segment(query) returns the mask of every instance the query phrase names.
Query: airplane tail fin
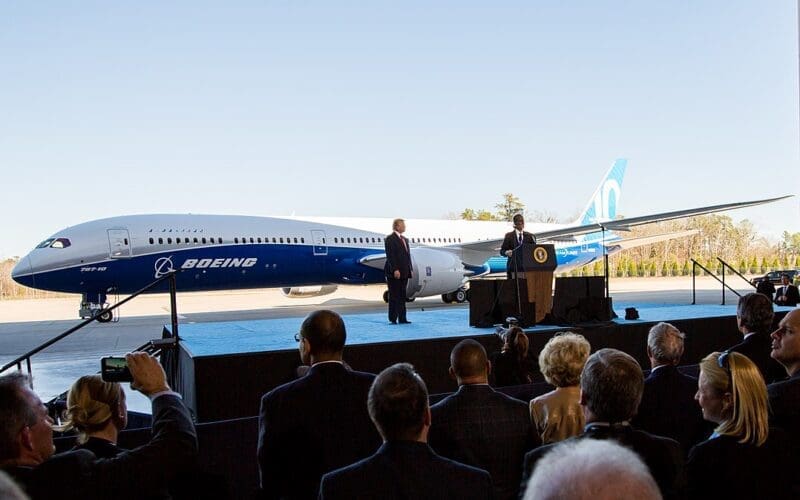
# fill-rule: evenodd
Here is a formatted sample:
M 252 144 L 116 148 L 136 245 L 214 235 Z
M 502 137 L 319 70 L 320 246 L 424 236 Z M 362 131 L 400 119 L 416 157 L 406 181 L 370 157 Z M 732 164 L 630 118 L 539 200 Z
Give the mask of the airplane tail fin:
M 585 225 L 614 220 L 617 216 L 617 210 L 623 179 L 627 164 L 627 159 L 617 159 L 612 165 L 595 191 L 585 209 L 575 222 L 575 225 Z

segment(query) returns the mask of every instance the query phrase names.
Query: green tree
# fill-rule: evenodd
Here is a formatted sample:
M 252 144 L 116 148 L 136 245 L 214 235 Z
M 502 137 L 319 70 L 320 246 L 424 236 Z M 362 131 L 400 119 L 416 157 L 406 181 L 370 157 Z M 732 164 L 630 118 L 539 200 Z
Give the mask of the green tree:
M 511 193 L 504 193 L 502 201 L 495 205 L 497 217 L 498 220 L 511 221 L 514 215 L 524 212 L 525 206 L 516 196 Z

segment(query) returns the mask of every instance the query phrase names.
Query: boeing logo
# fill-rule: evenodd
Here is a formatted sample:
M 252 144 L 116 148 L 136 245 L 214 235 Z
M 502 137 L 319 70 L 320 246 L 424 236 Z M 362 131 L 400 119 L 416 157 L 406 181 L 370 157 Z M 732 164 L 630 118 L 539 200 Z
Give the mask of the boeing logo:
M 258 258 L 218 258 L 216 259 L 188 259 L 181 265 L 181 269 L 206 268 L 223 268 L 242 267 L 247 268 L 255 266 L 257 262 Z
M 154 277 L 157 279 L 169 273 L 174 271 L 173 263 L 171 257 L 164 257 L 157 259 L 154 266 L 155 272 Z

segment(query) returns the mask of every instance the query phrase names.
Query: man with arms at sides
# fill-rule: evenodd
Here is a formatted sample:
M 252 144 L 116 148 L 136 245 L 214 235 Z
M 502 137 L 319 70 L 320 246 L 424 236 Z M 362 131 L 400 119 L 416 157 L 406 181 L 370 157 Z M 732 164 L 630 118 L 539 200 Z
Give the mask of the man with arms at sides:
M 772 335 L 772 347 L 771 356 L 784 366 L 789 376 L 788 380 L 772 383 L 767 388 L 771 413 L 771 424 L 781 428 L 792 438 L 795 448 L 800 446 L 800 310 L 792 310 L 779 322 L 779 328 Z
M 188 411 L 177 393 L 172 392 L 167 384 L 164 371 L 156 359 L 145 353 L 133 353 L 126 356 L 133 379 L 131 387 L 148 396 L 152 400 L 153 422 L 153 436 L 150 442 L 137 448 L 123 452 L 112 458 L 99 459 L 88 450 L 76 450 L 54 455 L 52 432 L 53 422 L 39 398 L 29 387 L 29 378 L 19 372 L 0 377 L 0 467 L 17 480 L 25 488 L 32 499 L 109 499 L 140 498 L 158 493 L 180 469 L 179 465 L 191 463 L 196 459 L 198 449 L 195 430 Z
M 680 444 L 671 439 L 650 434 L 633 428 L 629 422 L 636 412 L 642 397 L 644 382 L 641 367 L 632 357 L 621 351 L 605 348 L 589 356 L 581 376 L 581 405 L 584 411 L 586 426 L 583 434 L 561 442 L 566 443 L 588 438 L 595 439 L 612 439 L 636 452 L 648 467 L 665 499 L 683 498 L 686 485 L 684 469 L 685 461 Z M 525 457 L 523 477 L 523 488 L 541 458 L 560 443 L 540 447 L 528 453 Z
M 710 426 L 704 423 L 702 412 L 694 402 L 694 398 L 697 388 L 697 379 L 683 374 L 677 369 L 684 350 L 684 341 L 685 335 L 669 323 L 661 322 L 652 327 L 649 332 L 647 342 L 647 354 L 650 361 L 651 371 L 644 383 L 644 392 L 637 414 L 631 421 L 633 426 L 653 434 L 672 438 L 680 443 L 685 455 L 696 444 L 706 438 L 711 431 Z
M 429 439 L 431 447 L 442 456 L 488 471 L 492 478 L 495 500 L 517 498 L 521 475 L 522 460 L 526 452 L 538 445 L 526 403 L 497 392 L 488 385 L 488 378 L 491 366 L 483 346 L 474 340 L 468 339 L 459 342 L 451 352 L 449 374 L 458 382 L 459 390 L 431 407 L 431 425 Z
M 737 352 L 745 355 L 758 367 L 759 371 L 767 384 L 787 378 L 783 367 L 776 361 L 770 357 L 772 341 L 770 337 L 774 316 L 772 304 L 765 295 L 757 293 L 749 293 L 739 298 L 737 309 L 737 326 L 744 337 L 742 342 L 728 349 L 729 352 Z
M 431 425 L 431 413 L 428 404 L 428 393 L 424 382 L 410 364 L 398 363 L 384 370 L 378 375 L 370 390 L 368 406 L 370 416 L 385 441 L 374 455 L 344 468 L 326 474 L 322 480 L 319 498 L 324 500 L 339 499 L 374 499 L 378 500 L 411 499 L 488 499 L 492 496 L 491 480 L 488 472 L 438 456 L 427 444 L 428 433 Z
M 524 218 L 522 214 L 515 214 L 512 219 L 514 230 L 505 234 L 503 242 L 500 251 L 500 256 L 507 256 L 507 279 L 514 279 L 515 269 L 522 273 L 522 253 L 516 250 L 524 243 L 535 243 L 535 239 L 532 233 L 524 231 Z
M 800 294 L 797 287 L 791 284 L 788 275 L 784 274 L 781 277 L 782 285 L 776 288 L 775 303 L 778 305 L 795 307 L 800 301 Z
M 384 269 L 388 287 L 389 302 L 388 307 L 388 317 L 391 324 L 409 324 L 406 315 L 406 291 L 408 280 L 412 274 L 412 267 L 409 241 L 402 235 L 405 231 L 405 220 L 397 218 L 393 222 L 393 232 L 385 238 L 385 246 L 386 260 Z
M 341 362 L 347 334 L 343 320 L 336 312 L 325 310 L 312 312 L 304 321 L 297 336 L 301 361 L 312 366 L 305 376 L 276 388 L 262 397 L 259 418 L 258 460 L 263 498 L 312 499 L 317 497 L 320 478 L 324 473 L 354 462 L 371 454 L 380 442 L 380 437 L 371 424 L 366 405 L 369 388 L 374 378 L 374 374 L 352 371 Z

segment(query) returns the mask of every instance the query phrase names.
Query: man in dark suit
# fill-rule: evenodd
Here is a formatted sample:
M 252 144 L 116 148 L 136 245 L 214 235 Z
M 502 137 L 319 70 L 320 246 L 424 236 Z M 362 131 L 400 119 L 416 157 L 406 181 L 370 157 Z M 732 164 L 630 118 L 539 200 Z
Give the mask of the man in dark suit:
M 612 439 L 636 452 L 648 467 L 665 499 L 683 498 L 686 482 L 684 470 L 685 460 L 680 444 L 674 440 L 634 429 L 629 422 L 636 412 L 642 397 L 644 382 L 641 367 L 631 356 L 618 350 L 605 348 L 598 351 L 589 357 L 581 375 L 581 403 L 587 424 L 584 433 L 563 442 L 579 439 Z M 523 490 L 538 461 L 559 443 L 536 448 L 525 456 L 522 486 Z
M 431 407 L 432 422 L 429 437 L 430 446 L 442 456 L 488 471 L 492 478 L 495 500 L 517 498 L 524 454 L 538 445 L 538 437 L 533 430 L 528 404 L 495 391 L 488 384 L 488 377 L 491 366 L 483 346 L 474 340 L 468 339 L 459 342 L 451 352 L 449 373 L 459 384 L 459 391 Z
M 346 330 L 342 318 L 334 311 L 320 310 L 312 313 L 304 320 L 297 336 L 302 363 L 312 366 L 305 376 L 276 388 L 262 397 L 259 418 L 258 458 L 263 498 L 312 499 L 317 498 L 320 478 L 324 473 L 354 462 L 369 455 L 380 443 L 379 436 L 371 424 L 367 410 L 367 394 L 375 375 L 351 370 L 343 364 L 342 358 L 346 337 Z
M 684 334 L 671 324 L 662 322 L 652 327 L 649 332 L 647 342 L 647 353 L 651 366 L 651 372 L 644 382 L 644 392 L 636 415 L 631 422 L 634 427 L 656 435 L 672 438 L 680 443 L 686 456 L 693 446 L 707 437 L 712 431 L 704 422 L 701 409 L 694 399 L 698 386 L 697 379 L 681 373 L 677 368 L 684 351 Z
M 405 223 L 403 219 L 394 219 L 393 224 L 393 232 L 385 238 L 385 246 L 386 260 L 384 269 L 388 287 L 389 302 L 388 307 L 388 317 L 391 324 L 409 324 L 406 315 L 406 291 L 408 280 L 412 275 L 412 266 L 409 242 L 403 235 L 405 231 Z
M 781 275 L 782 286 L 777 287 L 774 301 L 776 304 L 786 306 L 796 306 L 800 300 L 800 292 L 798 292 L 798 288 L 790 283 L 789 276 L 785 274 Z
M 794 310 L 786 314 L 779 324 L 779 328 L 771 335 L 773 340 L 771 356 L 784 366 L 790 378 L 784 381 L 774 383 L 767 386 L 771 411 L 771 424 L 784 429 L 793 440 L 795 447 L 800 445 L 800 310 Z
M 368 406 L 370 416 L 384 440 L 383 444 L 374 455 L 344 468 L 326 474 L 322 480 L 319 498 L 324 500 L 357 498 L 386 500 L 403 499 L 489 499 L 492 494 L 490 475 L 485 471 L 438 456 L 428 445 L 427 440 L 431 419 L 427 389 L 421 378 L 408 363 L 400 363 L 383 370 L 377 377 L 370 390 Z
M 772 341 L 770 337 L 774 316 L 772 304 L 765 295 L 758 293 L 750 293 L 740 297 L 737 308 L 737 326 L 744 337 L 742 342 L 729 348 L 728 351 L 741 353 L 748 357 L 758 368 L 766 384 L 786 379 L 786 372 L 780 363 L 770 357 Z
M 152 400 L 153 422 L 153 436 L 150 442 L 137 448 L 123 452 L 112 458 L 99 459 L 88 450 L 77 450 L 54 455 L 52 431 L 53 422 L 39 398 L 29 387 L 29 379 L 21 373 L 14 373 L 0 378 L 0 467 L 25 488 L 32 499 L 114 499 L 141 498 L 157 494 L 180 469 L 180 465 L 194 462 L 198 451 L 196 433 L 189 414 L 179 395 L 170 390 L 163 370 L 156 359 L 145 353 L 134 353 L 126 356 L 133 379 L 132 387 L 148 396 Z
M 516 250 L 524 243 L 535 243 L 535 239 L 532 233 L 524 231 L 524 217 L 520 213 L 513 216 L 513 222 L 514 230 L 505 234 L 503 242 L 500 251 L 500 256 L 507 256 L 507 279 L 514 279 L 514 274 L 516 270 L 522 271 L 522 253 Z

